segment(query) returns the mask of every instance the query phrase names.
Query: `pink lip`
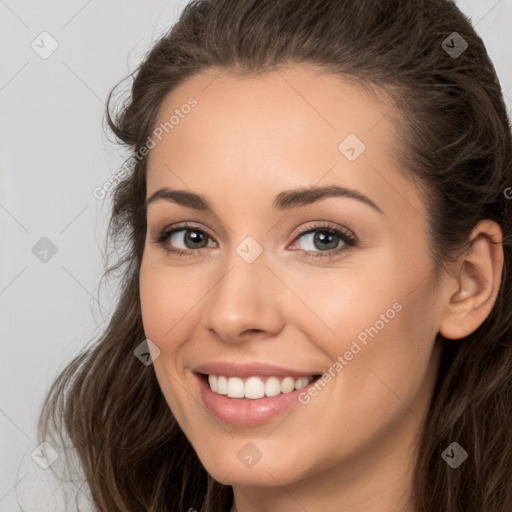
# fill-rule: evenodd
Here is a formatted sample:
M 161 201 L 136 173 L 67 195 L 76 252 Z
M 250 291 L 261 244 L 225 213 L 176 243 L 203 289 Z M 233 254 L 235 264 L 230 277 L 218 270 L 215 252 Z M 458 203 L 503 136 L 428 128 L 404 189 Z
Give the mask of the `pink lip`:
M 304 377 L 321 374 L 323 372 L 315 371 L 307 372 L 295 370 L 273 365 L 259 363 L 241 364 L 226 362 L 215 362 L 213 363 L 201 364 L 192 369 L 194 372 L 212 375 L 232 377 L 239 377 L 241 378 L 255 376 L 272 376 L 283 377 L 290 376 L 295 378 Z
M 239 398 L 232 398 L 213 392 L 210 388 L 204 377 L 198 373 L 193 373 L 198 383 L 203 402 L 210 412 L 219 420 L 228 424 L 240 426 L 251 426 L 261 424 L 276 418 L 286 411 L 299 403 L 298 398 L 300 393 L 306 392 L 309 387 L 315 385 L 315 380 L 307 386 L 289 393 L 284 393 L 271 397 L 264 397 L 259 399 Z

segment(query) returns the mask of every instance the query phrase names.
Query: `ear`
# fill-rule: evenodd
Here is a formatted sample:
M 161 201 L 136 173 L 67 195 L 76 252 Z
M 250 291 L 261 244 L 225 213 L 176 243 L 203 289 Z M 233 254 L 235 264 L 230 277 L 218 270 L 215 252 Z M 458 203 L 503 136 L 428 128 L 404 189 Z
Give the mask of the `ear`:
M 454 267 L 454 272 L 446 286 L 446 293 L 447 299 L 444 305 L 444 311 L 439 328 L 441 335 L 448 339 L 460 339 L 474 332 L 483 322 L 493 308 L 500 286 L 503 264 L 502 232 L 500 226 L 493 221 L 486 219 L 477 224 L 470 235 L 471 245 L 459 258 Z

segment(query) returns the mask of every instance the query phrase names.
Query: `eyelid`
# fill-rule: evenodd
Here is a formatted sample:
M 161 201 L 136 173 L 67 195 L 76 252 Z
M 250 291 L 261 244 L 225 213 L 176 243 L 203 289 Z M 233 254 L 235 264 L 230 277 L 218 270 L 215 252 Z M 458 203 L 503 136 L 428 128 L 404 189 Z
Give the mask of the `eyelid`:
M 156 234 L 157 237 L 164 234 L 169 235 L 177 231 L 188 230 L 186 229 L 201 231 L 208 235 L 209 239 L 215 240 L 215 238 L 209 230 L 209 229 L 200 224 L 196 224 L 195 222 L 191 221 L 184 221 L 176 224 L 166 225 L 161 228 L 155 228 Z
M 318 220 L 316 221 L 311 221 L 313 224 L 306 228 L 300 227 L 295 228 L 292 234 L 292 241 L 295 241 L 298 236 L 302 236 L 309 233 L 309 232 L 323 228 L 330 228 L 336 231 L 340 231 L 347 236 L 352 238 L 357 239 L 356 234 L 350 229 L 340 225 L 331 222 L 331 221 Z

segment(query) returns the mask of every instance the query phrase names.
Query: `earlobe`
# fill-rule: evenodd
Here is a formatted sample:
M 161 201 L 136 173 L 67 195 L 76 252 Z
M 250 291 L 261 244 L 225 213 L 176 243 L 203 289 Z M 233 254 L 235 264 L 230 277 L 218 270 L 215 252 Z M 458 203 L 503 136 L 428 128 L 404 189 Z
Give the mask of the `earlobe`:
M 498 224 L 490 220 L 483 220 L 473 230 L 470 237 L 471 245 L 461 256 L 456 265 L 458 271 L 447 287 L 446 302 L 443 306 L 444 314 L 440 322 L 439 331 L 444 338 L 451 339 L 460 339 L 472 333 L 480 326 L 490 313 L 495 303 L 500 286 L 503 264 L 502 230 Z

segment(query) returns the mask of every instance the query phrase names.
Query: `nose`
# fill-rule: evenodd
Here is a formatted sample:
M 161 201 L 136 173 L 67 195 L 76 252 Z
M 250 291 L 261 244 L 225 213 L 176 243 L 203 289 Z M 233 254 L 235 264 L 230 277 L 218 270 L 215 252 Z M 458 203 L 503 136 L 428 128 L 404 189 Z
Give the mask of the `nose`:
M 234 251 L 232 255 L 228 258 L 222 268 L 221 275 L 205 298 L 206 302 L 202 319 L 204 327 L 224 342 L 235 343 L 251 339 L 255 337 L 262 338 L 271 337 L 277 335 L 283 327 L 283 304 L 281 300 L 285 292 L 283 284 L 269 267 L 264 251 L 252 264 L 245 261 Z

